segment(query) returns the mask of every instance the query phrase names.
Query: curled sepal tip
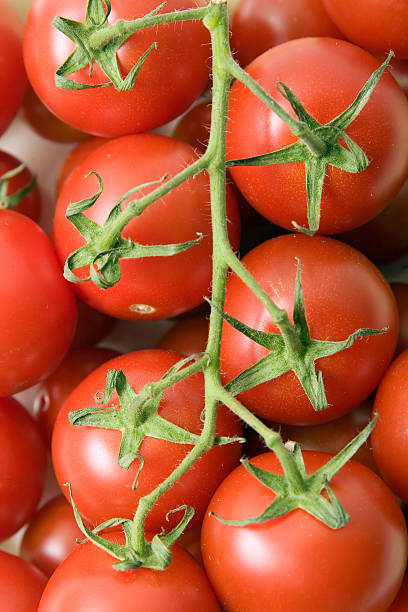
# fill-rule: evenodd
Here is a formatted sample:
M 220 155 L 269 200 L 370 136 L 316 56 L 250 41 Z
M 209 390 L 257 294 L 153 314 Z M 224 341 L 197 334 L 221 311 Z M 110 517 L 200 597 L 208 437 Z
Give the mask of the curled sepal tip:
M 34 177 L 25 185 L 13 193 L 8 194 L 10 180 L 23 172 L 27 165 L 23 163 L 5 173 L 0 178 L 0 210 L 5 209 L 13 209 L 33 190 L 36 183 L 36 178 Z

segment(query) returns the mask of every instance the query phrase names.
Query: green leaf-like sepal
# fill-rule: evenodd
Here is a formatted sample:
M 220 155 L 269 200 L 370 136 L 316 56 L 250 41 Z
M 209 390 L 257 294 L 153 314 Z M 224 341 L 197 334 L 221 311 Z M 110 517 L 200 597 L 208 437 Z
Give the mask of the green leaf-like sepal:
M 108 289 L 120 281 L 121 275 L 120 259 L 135 259 L 147 257 L 168 257 L 182 252 L 198 244 L 203 238 L 202 234 L 197 234 L 197 238 L 183 243 L 160 245 L 143 245 L 121 237 L 117 232 L 112 230 L 121 212 L 121 204 L 134 193 L 144 188 L 161 182 L 166 179 L 166 175 L 157 181 L 153 181 L 136 186 L 123 195 L 113 207 L 103 225 L 99 225 L 87 217 L 84 212 L 96 203 L 103 190 L 102 179 L 97 173 L 92 172 L 87 176 L 95 175 L 99 183 L 98 191 L 93 196 L 69 205 L 66 212 L 67 218 L 85 239 L 87 243 L 69 255 L 64 266 L 64 277 L 71 282 L 85 282 L 90 280 L 101 289 Z M 78 277 L 73 271 L 84 267 L 89 267 L 89 275 L 82 278 Z M 102 247 L 107 241 L 109 244 L 108 248 Z M 130 207 L 138 201 L 129 203 Z
M 5 209 L 14 209 L 23 199 L 26 196 L 33 190 L 36 183 L 36 178 L 34 177 L 25 185 L 18 190 L 11 194 L 8 194 L 9 184 L 10 180 L 23 172 L 26 167 L 27 166 L 23 163 L 3 174 L 0 178 L 0 210 Z
M 386 328 L 379 329 L 363 328 L 357 330 L 341 341 L 328 341 L 312 339 L 306 318 L 301 281 L 301 268 L 299 259 L 297 259 L 297 271 L 295 284 L 293 318 L 294 322 L 291 326 L 294 336 L 297 340 L 297 348 L 293 347 L 288 351 L 284 337 L 280 334 L 261 331 L 250 327 L 226 313 L 222 313 L 223 318 L 235 329 L 271 352 L 240 374 L 226 385 L 226 389 L 235 396 L 258 385 L 274 379 L 289 371 L 293 371 L 301 384 L 312 405 L 315 410 L 323 410 L 327 408 L 327 401 L 322 373 L 316 370 L 315 360 L 333 355 L 350 347 L 359 338 L 367 337 L 386 332 Z

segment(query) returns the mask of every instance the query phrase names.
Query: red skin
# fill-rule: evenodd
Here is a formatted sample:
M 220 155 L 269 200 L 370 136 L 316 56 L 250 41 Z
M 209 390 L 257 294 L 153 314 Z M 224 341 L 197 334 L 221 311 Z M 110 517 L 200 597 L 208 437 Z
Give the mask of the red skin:
M 22 405 L 13 398 L 0 398 L 0 443 L 1 447 L 0 464 L 1 477 L 0 484 L 0 542 L 16 533 L 33 515 L 41 498 L 44 486 L 47 457 L 46 449 L 38 426 Z
M 328 165 L 322 195 L 319 233 L 328 234 L 344 232 L 367 222 L 380 212 L 397 194 L 407 176 L 408 168 L 408 100 L 391 75 L 384 74 L 366 106 L 347 129 L 347 133 L 365 152 L 371 164 L 361 173 L 352 174 Z M 293 114 L 289 104 L 276 89 L 276 82 L 281 81 L 291 88 L 310 114 L 324 125 L 343 112 L 353 101 L 361 88 L 380 63 L 367 52 L 347 42 L 326 38 L 307 38 L 287 42 L 268 51 L 251 63 L 245 70 L 259 83 L 289 112 Z M 286 163 L 266 166 L 231 168 L 232 177 L 248 201 L 264 216 L 278 225 L 293 230 L 292 220 L 307 228 L 305 167 L 303 163 Z M 298 140 L 284 123 L 243 85 L 236 80 L 231 90 L 227 145 L 227 159 L 239 159 L 267 153 L 294 143 Z
M 73 170 L 94 151 L 102 145 L 106 143 L 108 139 L 97 137 L 88 137 L 87 139 L 80 143 L 73 149 L 70 152 L 65 159 L 60 170 L 57 183 L 57 195 L 59 195 L 66 180 Z
M 221 524 L 210 512 L 227 519 L 243 519 L 258 516 L 274 501 L 275 494 L 240 466 L 225 479 L 211 500 L 202 528 L 202 549 L 204 566 L 222 605 L 230 612 L 264 612 L 269 609 L 278 612 L 298 612 L 302 610 L 324 612 L 385 612 L 397 593 L 405 570 L 407 555 L 407 535 L 403 514 L 393 494 L 379 477 L 358 462 L 349 461 L 330 482 L 330 486 L 351 518 L 345 526 L 337 530 L 332 529 L 302 510 L 297 509 L 281 517 L 255 525 L 239 527 Z M 250 463 L 276 474 L 282 474 L 282 468 L 276 456 L 271 452 L 253 458 Z M 304 450 L 306 472 L 311 473 L 328 461 L 332 455 Z
M 408 285 L 405 283 L 391 283 L 390 285 L 396 299 L 399 316 L 399 334 L 396 352 L 397 355 L 408 349 Z
M 33 188 L 17 205 L 13 210 L 29 217 L 35 221 L 37 221 L 40 215 L 41 203 L 41 197 L 36 183 Z M 18 175 L 8 180 L 8 186 L 7 195 L 11 195 L 28 185 L 33 180 L 33 175 L 26 166 Z M 0 179 L 8 172 L 20 166 L 23 162 L 7 152 L 0 151 Z M 0 202 L 0 211 L 2 207 Z
M 394 600 L 390 607 L 388 608 L 387 612 L 406 612 L 408 608 L 408 579 L 406 575 L 396 598 Z
M 372 435 L 373 454 L 380 472 L 391 488 L 404 502 L 408 503 L 408 421 L 406 408 L 408 400 L 408 350 L 406 350 L 396 358 L 387 371 L 378 388 L 374 404 L 373 414 L 378 413 L 378 419 Z
M 118 571 L 111 566 L 117 561 L 104 551 L 90 543 L 85 543 L 76 549 L 53 574 L 42 597 L 38 612 L 89 612 L 93 610 L 100 612 L 111 612 L 116 609 L 125 612 L 133 612 L 138 609 L 153 612 L 182 612 L 219 612 L 220 608 L 207 577 L 202 569 L 189 553 L 176 544 L 172 548 L 172 562 L 166 570 L 162 571 L 140 568 L 134 570 Z M 111 534 L 109 538 L 123 543 L 123 535 Z
M 203 316 L 197 315 L 183 318 L 167 331 L 158 344 L 158 348 L 175 351 L 187 355 L 191 355 L 204 352 L 206 348 L 208 337 L 209 323 L 209 319 Z
M 351 347 L 334 355 L 316 360 L 317 369 L 322 371 L 328 404 L 325 410 L 315 411 L 293 372 L 288 372 L 273 380 L 266 382 L 240 394 L 241 401 L 261 418 L 293 425 L 304 425 L 326 422 L 348 413 L 370 395 L 385 372 L 394 354 L 398 331 L 398 315 L 395 300 L 388 284 L 377 268 L 364 256 L 344 243 L 326 237 L 292 234 L 272 239 L 255 248 L 243 258 L 242 262 L 279 307 L 285 309 L 292 321 L 297 256 L 301 264 L 301 278 L 307 319 L 311 338 L 319 340 L 344 340 L 359 328 L 388 329 L 385 333 L 367 338 L 358 338 Z M 270 352 L 224 322 L 221 349 L 221 371 L 225 384 Z M 253 328 L 275 333 L 279 331 L 260 301 L 234 274 L 227 281 L 225 312 Z
M 292 0 L 288 1 L 274 0 L 239 0 L 235 8 L 231 25 L 231 46 L 234 52 L 235 59 L 244 67 L 258 56 L 272 47 L 287 41 L 299 38 L 313 36 L 326 36 L 336 38 L 342 38 L 341 33 L 328 16 L 323 6 L 322 0 Z
M 2 612 L 37 612 L 40 599 L 43 591 L 47 582 L 47 578 L 35 567 L 26 561 L 16 556 L 4 551 L 0 551 L 0 599 L 2 608 Z
M 76 549 L 78 541 L 84 540 L 84 536 L 78 527 L 73 514 L 73 509 L 64 496 L 60 495 L 50 500 L 36 513 L 26 529 L 21 543 L 20 552 L 21 557 L 39 568 L 48 578 L 72 551 Z

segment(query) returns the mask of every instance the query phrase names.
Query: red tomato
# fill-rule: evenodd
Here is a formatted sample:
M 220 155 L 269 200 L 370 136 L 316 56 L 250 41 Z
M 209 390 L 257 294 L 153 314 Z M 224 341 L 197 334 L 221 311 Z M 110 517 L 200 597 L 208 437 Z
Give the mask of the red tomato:
M 0 11 L 1 15 L 0 26 L 0 81 L 1 85 L 0 94 L 0 135 L 5 131 L 16 114 L 22 102 L 27 84 L 24 68 L 22 53 L 22 44 L 23 26 L 15 10 L 7 0 L 0 0 Z
M 211 112 L 212 106 L 211 101 L 205 100 L 188 111 L 179 121 L 176 125 L 172 134 L 174 138 L 181 140 L 190 144 L 194 147 L 200 150 L 205 150 L 208 144 L 211 121 Z
M 179 254 L 168 257 L 151 257 L 121 260 L 121 280 L 113 287 L 106 290 L 100 289 L 90 281 L 74 284 L 74 288 L 82 299 L 95 308 L 115 317 L 134 320 L 159 319 L 175 316 L 200 304 L 208 293 L 211 282 L 211 254 L 212 250 L 209 183 L 207 175 L 201 174 L 188 180 L 145 210 L 142 215 L 132 220 L 122 232 L 122 236 L 144 244 L 168 244 L 194 240 L 200 231 L 204 236 L 200 243 Z M 57 250 L 62 261 L 84 244 L 84 239 L 64 215 L 70 203 L 92 196 L 98 189 L 96 177 L 84 178 L 92 169 L 102 177 L 104 191 L 97 201 L 85 214 L 100 225 L 104 223 L 113 205 L 130 189 L 140 184 L 160 179 L 165 173 L 172 177 L 197 158 L 193 148 L 185 143 L 161 135 L 148 134 L 129 136 L 113 140 L 100 147 L 75 169 L 66 182 L 58 200 L 54 220 L 54 237 Z M 228 211 L 230 238 L 234 247 L 238 247 L 240 227 L 238 211 L 233 196 L 228 192 Z M 134 193 L 127 202 L 153 190 L 156 185 Z M 83 276 L 89 274 L 88 270 L 83 270 Z
M 272 47 L 292 39 L 314 36 L 324 36 L 341 38 L 341 33 L 330 19 L 325 10 L 321 0 L 292 0 L 284 2 L 280 0 L 238 0 L 233 15 L 231 26 L 231 46 L 234 52 L 235 58 L 244 67 L 258 56 Z
M 78 320 L 77 325 L 72 343 L 71 348 L 86 348 L 98 343 L 100 341 L 106 337 L 111 330 L 115 322 L 114 319 L 90 307 L 82 301 L 78 299 L 77 303 L 78 309 Z
M 68 412 L 95 406 L 95 393 L 105 389 L 107 369 L 114 368 L 123 370 L 130 384 L 137 393 L 147 382 L 159 380 L 183 356 L 173 352 L 153 349 L 140 351 L 118 357 L 101 366 L 85 379 L 70 396 L 60 412 L 55 426 L 52 444 L 53 461 L 57 478 L 66 496 L 69 492 L 63 483 L 70 482 L 75 503 L 80 513 L 94 525 L 113 517 L 133 517 L 139 499 L 150 492 L 170 474 L 190 450 L 191 446 L 169 442 L 146 436 L 140 448 L 140 453 L 144 460 L 144 466 L 140 474 L 136 491 L 131 488 L 139 467 L 139 459 L 134 460 L 129 469 L 121 468 L 118 463 L 118 456 L 121 433 L 116 430 L 71 425 L 68 420 Z M 200 521 L 211 496 L 218 484 L 237 464 L 241 450 L 239 443 L 215 447 L 200 458 L 188 472 L 168 491 L 158 501 L 147 517 L 147 530 L 158 533 L 163 525 L 166 529 L 180 520 L 179 513 L 172 514 L 167 522 L 165 516 L 168 511 L 186 504 L 195 507 L 195 514 L 190 527 Z M 204 406 L 203 374 L 197 374 L 180 382 L 165 392 L 159 410 L 160 416 L 197 435 L 203 426 L 200 416 Z M 224 407 L 220 406 L 217 421 L 217 435 L 239 436 L 242 429 L 236 417 Z M 107 405 L 115 405 L 116 393 Z
M 16 556 L 4 551 L 0 551 L 0 599 L 2 603 L 2 612 L 37 612 L 39 603 L 42 593 L 47 581 L 46 577 L 36 568 L 26 561 Z
M 101 364 L 115 357 L 118 353 L 112 349 L 93 347 L 73 349 L 68 353 L 59 366 L 47 379 L 40 384 L 36 393 L 34 400 L 34 413 L 43 434 L 49 445 L 50 444 L 52 433 L 57 416 L 63 404 L 70 394 L 83 379 Z
M 408 348 L 408 284 L 404 283 L 391 283 L 390 285 L 396 299 L 399 316 L 399 334 L 396 353 L 399 354 Z
M 73 170 L 94 151 L 107 141 L 107 139 L 96 137 L 88 137 L 85 141 L 81 142 L 73 149 L 69 153 L 61 167 L 58 178 L 57 185 L 57 195 L 59 195 L 66 180 Z
M 0 542 L 18 531 L 33 515 L 40 500 L 44 485 L 47 458 L 46 451 L 39 428 L 35 422 L 21 404 L 11 397 L 0 398 L 0 471 L 1 475 L 0 484 Z
M 77 311 L 74 297 L 68 284 L 64 279 L 51 242 L 42 229 L 29 218 L 14 211 L 0 211 L 0 260 L 5 263 L 1 267 L 0 278 L 1 282 L 0 337 L 0 396 L 10 395 L 29 387 L 46 378 L 57 366 L 69 348 L 75 330 Z
M 208 339 L 209 321 L 207 317 L 196 315 L 194 316 L 186 317 L 177 322 L 173 327 L 171 327 L 161 339 L 158 345 L 158 348 L 176 351 L 185 355 L 191 355 L 204 352 L 206 348 Z
M 316 369 L 322 372 L 328 403 L 326 410 L 314 411 L 295 374 L 289 372 L 242 393 L 239 397 L 246 406 L 261 417 L 272 421 L 302 425 L 329 421 L 350 411 L 364 400 L 376 387 L 393 356 L 398 332 L 398 319 L 396 305 L 391 289 L 380 272 L 368 259 L 344 243 L 328 238 L 292 234 L 272 239 L 255 248 L 243 258 L 242 262 L 278 306 L 286 310 L 292 322 L 295 283 L 297 263 L 295 258 L 299 258 L 306 317 L 312 339 L 338 341 L 347 339 L 350 334 L 361 328 L 388 329 L 386 333 L 364 338 L 358 338 L 351 347 L 334 355 L 317 360 Z M 221 350 L 221 368 L 224 382 L 230 381 L 270 352 L 224 322 Z M 265 308 L 250 290 L 233 274 L 227 283 L 225 312 L 253 328 L 268 332 L 278 332 Z
M 55 72 L 65 61 L 74 49 L 72 41 L 52 26 L 53 19 L 58 16 L 81 22 L 85 21 L 86 3 L 61 0 L 35 0 L 28 16 L 24 37 L 24 59 L 29 80 L 42 102 L 63 121 L 85 132 L 100 136 L 112 137 L 149 130 L 170 121 L 187 109 L 203 90 L 208 80 L 209 56 L 209 33 L 199 20 L 165 25 L 140 31 L 129 39 L 119 50 L 117 55 L 122 75 L 126 75 L 150 46 L 157 41 L 157 50 L 153 50 L 142 67 L 132 90 L 120 93 L 113 86 L 77 91 L 58 89 L 54 82 Z M 112 3 L 112 10 L 108 19 L 109 24 L 115 24 L 119 19 L 132 20 L 143 16 L 157 7 L 157 0 L 144 0 L 136 4 L 133 0 Z M 95 62 L 91 78 L 88 67 L 68 78 L 88 84 L 101 84 L 108 80 Z M 168 0 L 160 12 L 170 12 L 194 7 L 203 3 L 199 0 Z
M 385 612 L 398 591 L 405 569 L 407 554 L 407 535 L 403 515 L 396 499 L 380 478 L 359 462 L 349 461 L 329 484 L 351 518 L 342 529 L 333 530 L 299 508 L 282 517 L 246 527 L 225 525 L 208 513 L 212 512 L 227 519 L 244 519 L 258 516 L 274 501 L 275 494 L 255 478 L 242 466 L 233 471 L 223 482 L 216 492 L 209 506 L 202 530 L 202 548 L 204 565 L 220 602 L 230 612 L 264 612 L 269 609 L 278 612 L 297 612 L 301 610 L 319 612 Z M 267 453 L 250 460 L 255 465 L 276 474 L 282 474 L 281 466 L 274 453 Z M 303 454 L 307 473 L 313 473 L 333 456 L 306 450 Z
M 172 547 L 173 558 L 168 568 L 162 572 L 143 568 L 133 570 L 119 571 L 111 567 L 115 561 L 109 554 L 90 543 L 85 543 L 76 549 L 53 574 L 42 597 L 38 612 L 88 612 L 92 610 L 101 612 L 147 610 L 151 612 L 182 612 L 219 612 L 219 606 L 204 571 L 192 557 L 177 544 Z M 111 534 L 110 538 L 122 542 L 123 537 Z
M 380 384 L 374 401 L 374 413 L 378 413 L 378 419 L 371 437 L 375 460 L 382 475 L 391 488 L 403 501 L 408 502 L 408 419 L 406 407 L 408 400 L 408 350 L 405 350 L 390 366 Z
M 35 221 L 39 218 L 41 206 L 41 197 L 36 183 L 31 191 L 25 195 L 13 209 L 14 210 L 31 218 Z M 7 180 L 8 187 L 5 193 L 6 198 L 27 187 L 33 181 L 33 173 L 26 167 L 15 176 Z M 0 182 L 4 175 L 20 166 L 22 162 L 12 155 L 4 151 L 0 151 Z M 9 206 L 6 199 L 3 202 L 3 193 L 0 196 L 0 209 L 9 208 Z
M 84 536 L 77 525 L 71 505 L 66 500 L 64 496 L 60 495 L 49 500 L 35 515 L 28 526 L 21 541 L 20 554 L 24 559 L 39 568 L 48 578 L 68 555 L 75 550 L 78 541 L 84 540 Z
M 399 591 L 396 598 L 386 612 L 406 612 L 408 608 L 408 579 L 407 575 L 406 575 Z
M 407 175 L 408 167 L 408 100 L 391 75 L 384 74 L 366 106 L 347 129 L 347 134 L 361 147 L 371 162 L 363 172 L 352 174 L 328 165 L 322 192 L 320 233 L 328 234 L 346 231 L 367 222 L 382 210 L 396 195 Z M 351 104 L 359 91 L 380 63 L 369 53 L 347 42 L 326 38 L 304 38 L 282 44 L 261 55 L 246 68 L 247 72 L 258 82 L 289 112 L 293 113 L 289 104 L 274 86 L 279 80 L 291 88 L 310 114 L 324 125 L 339 115 Z M 293 229 L 292 221 L 307 227 L 305 166 L 302 162 L 253 167 L 232 167 L 231 172 L 234 180 L 246 198 L 262 215 L 280 226 Z M 231 90 L 227 146 L 228 159 L 239 159 L 267 153 L 296 142 L 296 138 L 285 124 L 239 81 L 235 81 Z
M 385 2 L 381 0 L 356 0 L 351 6 L 347 6 L 342 0 L 323 0 L 324 5 L 331 19 L 349 40 L 362 47 L 376 53 L 387 53 L 392 49 L 398 57 L 408 57 L 408 40 L 406 26 L 408 19 L 408 0 L 395 0 Z

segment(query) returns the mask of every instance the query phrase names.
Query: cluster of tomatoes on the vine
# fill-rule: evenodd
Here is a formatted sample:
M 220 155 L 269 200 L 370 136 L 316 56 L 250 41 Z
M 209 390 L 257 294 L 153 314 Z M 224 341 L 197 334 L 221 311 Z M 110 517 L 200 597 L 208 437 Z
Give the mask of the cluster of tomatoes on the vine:
M 280 517 L 251 524 L 229 525 L 216 517 L 239 523 L 265 513 L 276 497 L 282 466 L 263 441 L 222 404 L 218 408 L 216 436 L 236 440 L 210 449 L 156 502 L 145 523 L 150 536 L 175 528 L 187 505 L 195 514 L 173 551 L 167 569 L 114 569 L 112 556 L 84 539 L 72 511 L 71 500 L 89 529 L 115 518 L 132 519 L 139 502 L 170 475 L 192 447 L 137 430 L 131 463 L 123 467 L 125 427 L 76 426 L 71 415 L 77 410 L 100 410 L 100 393 L 107 392 L 107 371 L 122 371 L 131 388 L 105 402 L 113 411 L 168 373 L 185 357 L 201 355 L 206 350 L 209 320 L 204 298 L 210 295 L 212 276 L 212 233 L 209 177 L 203 172 L 189 178 L 130 221 L 122 232 L 123 244 L 161 247 L 163 255 L 120 259 L 120 276 L 107 288 L 91 280 L 88 260 L 100 246 L 99 267 L 111 262 L 103 230 L 113 224 L 122 206 L 145 196 L 201 158 L 208 141 L 211 114 L 210 85 L 211 50 L 209 33 L 199 19 L 142 29 L 108 55 L 91 58 L 85 45 L 74 46 L 82 30 L 96 41 L 106 23 L 206 6 L 206 0 L 169 0 L 157 11 L 157 0 L 97 0 L 33 0 L 24 34 L 10 0 L 0 0 L 0 134 L 4 133 L 20 108 L 25 121 L 44 138 L 78 143 L 65 160 L 59 175 L 52 241 L 39 226 L 41 189 L 22 160 L 0 150 L 0 461 L 0 541 L 4 541 L 26 525 L 18 557 L 0 550 L 0 608 L 6 612 L 49 612 L 157 610 L 208 612 L 222 608 L 230 612 L 397 612 L 407 609 L 407 532 L 402 508 L 408 501 L 408 291 L 404 283 L 389 284 L 376 265 L 401 261 L 408 248 L 408 76 L 408 0 L 387 3 L 354 0 L 352 9 L 342 0 L 236 0 L 231 21 L 231 45 L 236 59 L 277 102 L 329 148 L 320 168 L 299 137 L 237 78 L 230 90 L 226 151 L 229 162 L 226 207 L 230 243 L 261 288 L 289 316 L 323 381 L 327 409 L 315 410 L 304 390 L 315 383 L 291 366 L 290 356 L 273 360 L 282 339 L 265 306 L 235 273 L 228 277 L 219 369 L 227 389 L 239 388 L 238 400 L 288 440 L 299 442 L 307 474 L 316 472 L 369 423 L 372 412 L 379 415 L 370 439 L 328 484 L 325 493 L 336 496 L 351 519 L 336 531 L 298 507 Z M 203 372 L 198 372 L 163 391 L 159 415 L 195 440 L 202 430 L 205 392 Z M 172 319 L 176 320 L 159 344 L 145 343 L 144 349 L 120 354 L 112 330 L 120 318 L 129 351 L 141 344 L 132 338 L 145 322 Z M 351 105 L 391 48 L 396 55 L 355 117 Z M 40 507 L 51 446 L 53 469 L 63 492 Z M 234 163 L 283 150 L 287 163 Z M 35 387 L 34 406 L 22 406 L 16 394 Z M 292 232 L 296 226 L 308 232 L 311 218 L 319 220 L 318 237 Z M 124 544 L 124 535 L 110 526 L 105 535 L 116 544 Z M 305 200 L 313 202 L 321 189 L 321 208 L 308 213 Z M 128 88 L 126 78 L 141 59 L 134 85 Z M 238 463 L 242 454 L 250 459 L 253 474 Z M 106 85 L 107 73 L 116 87 Z

